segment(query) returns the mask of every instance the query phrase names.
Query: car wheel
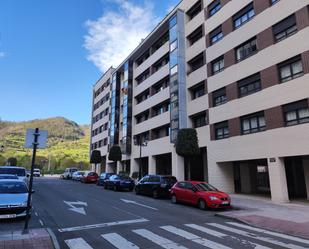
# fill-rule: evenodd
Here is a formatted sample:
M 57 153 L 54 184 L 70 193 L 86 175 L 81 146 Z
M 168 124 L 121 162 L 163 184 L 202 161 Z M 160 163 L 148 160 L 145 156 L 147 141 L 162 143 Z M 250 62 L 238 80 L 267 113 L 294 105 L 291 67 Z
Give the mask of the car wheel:
M 107 185 L 105 183 L 104 185 L 104 189 L 107 189 Z
M 157 199 L 159 196 L 158 190 L 153 190 L 152 195 L 153 198 Z
M 173 204 L 177 204 L 177 198 L 175 194 L 174 193 L 171 197 L 171 201 Z
M 133 190 L 132 186 L 130 189 L 129 187 L 129 191 L 132 192 Z
M 202 199 L 201 198 L 198 202 L 198 205 L 199 209 L 204 210 L 208 207 L 207 206 L 206 202 Z

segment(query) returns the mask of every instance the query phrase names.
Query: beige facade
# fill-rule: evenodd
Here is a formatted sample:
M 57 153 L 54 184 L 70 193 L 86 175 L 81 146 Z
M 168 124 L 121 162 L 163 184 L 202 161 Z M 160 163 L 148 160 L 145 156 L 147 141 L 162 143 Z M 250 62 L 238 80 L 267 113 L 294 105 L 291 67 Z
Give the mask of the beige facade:
M 101 151 L 102 165 L 97 167 L 97 171 L 108 171 L 149 174 L 173 174 L 180 180 L 184 179 L 205 180 L 227 192 L 269 195 L 275 201 L 284 202 L 294 198 L 309 198 L 309 107 L 309 9 L 307 0 L 290 1 L 286 0 L 275 1 L 267 0 L 183 0 L 143 41 L 117 68 L 108 70 L 94 87 L 91 150 L 97 149 Z M 172 91 L 175 67 L 174 62 L 178 60 L 178 82 L 184 80 L 186 88 L 178 90 L 178 104 L 186 114 L 186 122 L 182 121 L 186 126 L 197 130 L 201 154 L 192 160 L 190 168 L 176 152 L 170 136 L 173 126 L 172 118 L 175 114 L 172 105 L 174 96 Z M 123 150 L 123 160 L 116 165 L 108 160 L 108 149 L 115 144 L 119 144 Z M 178 36 L 174 42 L 172 21 L 175 16 L 184 20 L 177 19 Z M 117 94 L 113 95 L 112 83 L 114 79 Z M 99 130 L 108 122 L 108 130 Z M 175 46 L 177 51 L 177 59 L 173 57 Z M 184 55 L 185 67 L 179 62 L 184 58 L 180 55 Z M 108 101 L 101 101 L 107 94 L 109 97 Z M 181 78 L 181 72 L 185 72 L 185 78 Z M 180 102 L 180 95 L 186 98 Z

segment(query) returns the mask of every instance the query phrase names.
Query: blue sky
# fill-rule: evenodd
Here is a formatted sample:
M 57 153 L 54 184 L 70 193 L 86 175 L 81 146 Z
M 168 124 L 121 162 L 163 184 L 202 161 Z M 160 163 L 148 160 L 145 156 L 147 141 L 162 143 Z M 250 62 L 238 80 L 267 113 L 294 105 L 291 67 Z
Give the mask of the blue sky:
M 90 123 L 92 86 L 102 74 L 107 67 L 111 65 L 117 66 L 132 50 L 138 43 L 171 8 L 177 4 L 178 0 L 87 0 L 0 0 L 0 116 L 1 120 L 19 121 L 58 116 L 63 116 L 81 124 Z M 122 43 L 115 43 L 116 39 Z

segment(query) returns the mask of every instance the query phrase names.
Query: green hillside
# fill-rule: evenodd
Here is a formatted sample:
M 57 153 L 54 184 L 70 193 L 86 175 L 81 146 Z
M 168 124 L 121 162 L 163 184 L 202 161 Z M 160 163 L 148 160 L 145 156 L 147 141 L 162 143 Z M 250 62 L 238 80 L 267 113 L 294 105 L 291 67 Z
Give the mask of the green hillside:
M 27 122 L 12 122 L 0 121 L 0 146 L 4 146 L 3 151 L 0 151 L 0 165 L 3 165 L 9 157 L 16 157 L 18 161 L 18 165 L 28 167 L 29 169 L 31 160 L 32 150 L 24 148 L 26 130 L 29 128 L 39 128 L 43 130 L 48 130 L 48 137 L 47 148 L 45 149 L 38 150 L 36 164 L 45 170 L 50 166 L 51 170 L 56 171 L 64 169 L 65 167 L 74 166 L 79 167 L 84 169 L 89 167 L 89 138 L 90 140 L 89 127 L 88 125 L 81 126 L 72 121 L 61 117 L 47 119 L 26 121 Z

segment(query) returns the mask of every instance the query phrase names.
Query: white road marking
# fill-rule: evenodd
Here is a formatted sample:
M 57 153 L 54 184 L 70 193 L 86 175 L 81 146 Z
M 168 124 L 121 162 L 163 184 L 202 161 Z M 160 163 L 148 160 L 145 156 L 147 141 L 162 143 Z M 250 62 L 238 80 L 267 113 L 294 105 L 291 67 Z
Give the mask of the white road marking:
M 264 246 L 258 244 L 247 240 L 242 239 L 238 237 L 228 235 L 211 229 L 201 226 L 194 224 L 185 224 L 185 226 L 189 227 L 208 234 L 212 236 L 224 239 L 228 239 L 230 238 L 246 246 L 249 245 L 256 249 L 271 249 L 271 248 Z
M 149 209 L 156 210 L 157 212 L 158 209 L 147 205 L 141 204 L 135 201 L 125 199 L 121 199 L 123 202 L 133 204 L 144 207 Z
M 73 239 L 65 240 L 65 242 L 70 249 L 93 249 L 84 239 L 80 238 L 77 238 Z
M 255 239 L 269 243 L 279 246 L 291 249 L 309 249 L 304 247 L 303 247 L 292 244 L 282 242 L 269 237 L 264 237 L 241 230 L 230 227 L 223 225 L 215 223 L 207 223 L 208 225 L 225 230 L 229 232 L 233 233 L 247 237 L 254 239 Z
M 54 245 L 55 249 L 60 249 L 60 245 L 59 244 L 56 236 L 53 231 L 49 228 L 47 228 L 47 230 L 49 234 L 50 235 Z
M 35 212 L 35 216 L 38 216 L 38 214 L 39 213 Z
M 149 220 L 142 218 L 141 219 L 129 220 L 120 221 L 116 222 L 112 222 L 97 224 L 81 226 L 79 226 L 67 228 L 58 229 L 59 232 L 68 232 L 84 230 L 99 228 L 107 227 L 112 226 L 121 225 L 132 224 L 137 223 L 148 222 Z
M 178 228 L 171 226 L 161 226 L 161 228 L 167 231 L 182 237 L 186 239 L 190 240 L 203 246 L 213 249 L 233 249 L 230 247 L 228 247 L 218 243 L 202 238 L 194 234 Z
M 116 233 L 110 233 L 108 234 L 102 234 L 101 236 L 114 246 L 119 249 L 139 249 L 139 247 L 132 243 Z
M 44 226 L 44 224 L 42 220 L 40 218 L 39 220 L 39 224 L 40 222 L 41 226 Z
M 289 240 L 296 241 L 294 242 L 299 242 L 304 244 L 308 244 L 309 246 L 309 240 L 304 239 L 292 236 L 279 233 L 265 230 L 266 229 L 262 229 L 249 226 L 246 225 L 233 222 L 228 222 L 226 223 L 231 225 L 236 226 L 250 230 L 263 233 L 274 236 Z
M 75 205 L 83 206 L 87 207 L 89 205 L 85 202 L 80 202 L 82 201 L 73 202 L 65 201 L 63 202 L 72 208 L 69 208 L 69 210 L 70 210 L 77 213 L 81 214 L 86 215 L 86 211 L 85 211 L 84 207 L 76 207 Z
M 162 247 L 166 249 L 189 249 L 176 243 L 170 240 L 155 234 L 145 229 L 136 229 L 138 230 L 133 230 L 133 232 L 145 238 Z

